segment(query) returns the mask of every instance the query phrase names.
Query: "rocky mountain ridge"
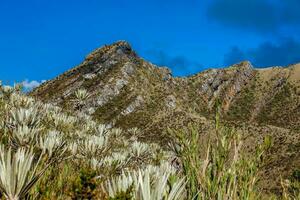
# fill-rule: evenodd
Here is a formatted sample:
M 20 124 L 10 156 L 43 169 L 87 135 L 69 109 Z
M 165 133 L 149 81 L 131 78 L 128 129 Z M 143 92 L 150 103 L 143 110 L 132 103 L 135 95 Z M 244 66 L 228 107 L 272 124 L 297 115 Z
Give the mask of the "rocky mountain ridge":
M 35 89 L 31 94 L 46 102 L 51 102 L 69 109 L 73 110 L 72 99 L 76 90 L 85 88 L 89 93 L 89 97 L 86 101 L 83 111 L 106 123 L 112 123 L 123 128 L 135 126 L 142 128 L 149 127 L 151 123 L 162 121 L 168 115 L 172 115 L 176 113 L 210 119 L 214 117 L 214 106 L 217 100 L 222 103 L 223 118 L 229 121 L 247 122 L 271 125 L 291 129 L 299 129 L 300 106 L 299 102 L 300 84 L 300 65 L 293 65 L 286 68 L 277 67 L 262 69 L 256 69 L 248 62 L 243 62 L 224 69 L 210 69 L 189 77 L 180 78 L 171 76 L 171 72 L 168 68 L 158 67 L 138 57 L 132 48 L 127 42 L 121 41 L 109 46 L 105 46 L 96 50 L 87 56 L 83 63 Z M 133 119 L 137 119 L 141 123 L 138 123 Z
M 222 121 L 242 132 L 244 140 L 243 148 L 250 152 L 269 135 L 272 139 L 272 147 L 266 156 L 265 163 L 260 173 L 262 178 L 261 187 L 267 192 L 279 192 L 281 178 L 278 174 L 288 178 L 295 170 L 300 169 L 300 83 L 300 64 L 293 65 L 286 67 L 276 67 L 261 69 L 256 69 L 248 62 L 243 62 L 223 69 L 210 69 L 188 77 L 173 77 L 170 70 L 164 67 L 159 67 L 146 61 L 138 56 L 127 42 L 122 41 L 98 49 L 87 56 L 83 63 L 52 80 L 44 83 L 29 94 L 45 102 L 51 102 L 73 113 L 84 112 L 100 122 L 124 129 L 137 127 L 142 131 L 144 136 L 140 140 L 157 142 L 164 145 L 168 143 L 169 137 L 167 133 L 168 128 L 178 129 L 185 128 L 189 124 L 196 124 L 202 132 L 203 139 L 207 138 L 213 128 L 215 112 L 215 105 L 219 102 L 221 109 L 221 117 Z M 80 111 L 74 106 L 75 92 L 80 89 L 86 89 L 89 95 L 85 100 Z

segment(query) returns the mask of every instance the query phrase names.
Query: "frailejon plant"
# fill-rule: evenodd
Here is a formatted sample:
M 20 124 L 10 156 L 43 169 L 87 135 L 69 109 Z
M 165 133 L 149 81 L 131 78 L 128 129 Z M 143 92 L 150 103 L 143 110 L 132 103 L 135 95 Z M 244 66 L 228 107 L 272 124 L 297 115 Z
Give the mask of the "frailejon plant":
M 66 132 L 72 130 L 76 122 L 76 118 L 71 116 L 66 115 L 61 113 L 53 113 L 55 114 L 51 115 L 51 122 L 53 123 L 53 127 L 57 130 Z
M 146 169 L 143 174 L 140 170 L 138 173 L 138 182 L 139 186 L 137 194 L 137 199 L 150 200 L 160 199 L 159 200 L 165 199 L 169 200 L 184 199 L 185 196 L 184 191 L 185 184 L 184 179 L 181 179 L 173 184 L 171 188 L 168 184 L 168 180 L 170 175 L 170 172 L 166 172 L 166 171 L 162 173 L 158 176 L 154 176 L 152 182 L 150 176 L 151 176 L 150 172 Z
M 40 123 L 39 111 L 32 107 L 27 109 L 21 108 L 15 108 L 11 110 L 7 117 L 6 121 L 4 122 L 5 126 L 5 132 L 11 146 L 15 149 L 19 147 L 25 147 L 25 146 L 29 147 L 37 142 L 39 133 L 42 131 L 42 127 Z
M 97 136 L 94 135 L 88 136 L 79 144 L 80 152 L 82 155 L 90 158 L 99 156 L 99 157 L 104 154 L 104 152 L 108 150 L 109 146 L 107 144 L 107 139 L 105 136 L 101 135 Z
M 139 141 L 135 141 L 131 144 L 130 151 L 132 155 L 133 156 L 139 158 L 141 158 L 145 156 L 151 152 L 150 146 L 144 143 L 138 142 Z
M 119 196 L 124 196 L 126 195 L 129 199 L 133 198 L 133 195 L 134 181 L 131 175 L 125 172 L 121 172 L 123 173 L 120 176 L 116 177 L 112 177 L 106 184 L 108 195 L 111 199 L 115 199 Z
M 38 126 L 40 122 L 39 116 L 39 112 L 37 108 L 33 107 L 27 109 L 26 108 L 22 108 L 14 109 L 10 112 L 10 117 L 8 121 L 7 120 L 8 125 L 13 127 L 26 126 L 33 128 Z
M 106 157 L 102 160 L 101 164 L 106 166 L 110 166 L 110 168 L 117 171 L 118 170 L 125 169 L 125 168 L 129 163 L 131 158 L 128 152 L 126 151 L 122 152 L 118 152 L 112 153 L 112 155 Z
M 85 100 L 89 97 L 89 95 L 86 89 L 78 89 L 75 93 L 75 99 L 73 100 L 75 105 L 74 105 L 76 109 L 81 110 L 84 105 Z
M 5 86 L 1 86 L 1 96 L 4 98 L 9 98 L 11 95 L 12 94 L 14 93 L 14 88 L 10 86 L 4 85 Z
M 169 167 L 166 168 L 166 165 L 162 165 L 161 167 L 155 167 L 151 165 L 143 169 L 140 169 L 136 171 L 128 172 L 123 172 L 120 177 L 112 178 L 107 182 L 105 187 L 107 188 L 108 194 L 111 199 L 117 199 L 125 196 L 133 199 L 148 200 L 164 200 L 162 199 L 170 200 L 185 199 L 185 178 L 178 179 L 174 181 L 170 181 L 170 179 L 175 170 L 170 170 L 168 171 L 165 169 L 172 169 Z
M 50 131 L 46 136 L 42 137 L 42 136 L 40 137 L 39 146 L 42 150 L 42 153 L 47 154 L 49 157 L 50 158 L 54 156 L 57 152 L 61 153 L 65 151 L 66 149 L 64 148 L 65 142 L 64 143 L 60 133 L 55 131 Z
M 14 107 L 21 107 L 29 109 L 30 108 L 34 106 L 34 99 L 29 97 L 24 96 L 16 93 L 13 93 L 10 97 L 10 104 Z
M 29 146 L 29 147 L 37 142 L 38 138 L 38 134 L 40 133 L 41 129 L 39 128 L 30 128 L 27 126 L 21 126 L 12 130 L 9 135 L 9 138 L 11 142 L 12 146 L 16 147 L 14 148 Z
M 41 163 L 41 156 L 36 162 L 35 158 L 35 154 L 31 150 L 27 150 L 23 148 L 18 149 L 17 152 L 14 152 L 10 149 L 5 149 L 1 144 L 0 149 L 0 189 L 6 198 L 10 200 L 17 200 L 22 199 L 28 194 L 30 190 L 37 182 L 42 176 L 46 170 L 51 164 L 45 165 L 42 169 L 38 171 Z

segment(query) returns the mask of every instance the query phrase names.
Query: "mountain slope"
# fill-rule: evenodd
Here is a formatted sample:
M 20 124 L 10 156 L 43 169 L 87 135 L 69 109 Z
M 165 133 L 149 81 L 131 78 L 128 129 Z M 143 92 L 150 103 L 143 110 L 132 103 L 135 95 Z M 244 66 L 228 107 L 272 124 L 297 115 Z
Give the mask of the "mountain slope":
M 125 129 L 136 127 L 140 128 L 144 134 L 143 140 L 151 140 L 165 144 L 169 139 L 169 135 L 165 133 L 168 127 L 177 129 L 185 127 L 190 123 L 195 124 L 201 128 L 204 137 L 210 134 L 215 114 L 215 105 L 220 101 L 222 120 L 229 125 L 234 126 L 239 130 L 243 130 L 244 148 L 251 152 L 257 144 L 262 143 L 264 136 L 271 136 L 273 140 L 273 146 L 266 156 L 265 164 L 261 172 L 262 179 L 261 184 L 266 191 L 278 191 L 280 187 L 280 174 L 284 177 L 289 177 L 296 169 L 300 168 L 300 100 L 300 64 L 286 67 L 277 67 L 262 69 L 256 69 L 248 62 L 244 62 L 222 69 L 210 69 L 189 77 L 180 78 L 171 76 L 171 71 L 167 68 L 158 67 L 144 60 L 138 56 L 127 42 L 122 41 L 111 45 L 100 48 L 88 55 L 82 64 L 68 71 L 54 79 L 43 84 L 29 94 L 45 102 L 50 102 L 60 106 L 72 112 L 79 112 L 74 104 L 75 92 L 79 89 L 86 89 L 89 94 L 81 111 L 90 115 L 100 122 Z
M 90 95 L 86 101 L 83 110 L 103 122 L 114 122 L 119 126 L 125 127 L 137 126 L 141 128 L 145 128 L 155 121 L 159 121 L 167 115 L 176 113 L 204 117 L 211 119 L 214 114 L 214 106 L 217 100 L 221 101 L 224 118 L 230 121 L 239 121 L 273 125 L 286 128 L 299 129 L 299 123 L 300 65 L 295 65 L 285 68 L 278 67 L 263 69 L 254 69 L 249 62 L 243 62 L 224 69 L 211 69 L 189 77 L 183 78 L 172 77 L 169 69 L 158 67 L 138 57 L 128 43 L 122 41 L 96 50 L 86 57 L 83 63 L 54 79 L 43 84 L 30 94 L 48 102 L 53 102 L 66 108 L 73 109 L 72 101 L 75 91 L 83 88 L 87 89 Z M 138 118 L 139 124 L 135 123 L 134 118 Z

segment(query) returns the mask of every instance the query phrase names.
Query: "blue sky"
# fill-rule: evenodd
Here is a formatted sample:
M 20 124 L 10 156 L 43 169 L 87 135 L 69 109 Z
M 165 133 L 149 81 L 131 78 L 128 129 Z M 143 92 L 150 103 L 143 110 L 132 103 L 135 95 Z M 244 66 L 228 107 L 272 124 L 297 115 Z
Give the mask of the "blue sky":
M 5 83 L 19 82 L 27 79 L 29 83 L 33 80 L 40 81 L 50 79 L 80 63 L 89 52 L 105 44 L 109 44 L 119 40 L 128 40 L 140 56 L 156 64 L 169 66 L 175 75 L 180 76 L 196 73 L 208 68 L 226 66 L 244 60 L 249 60 L 257 67 L 280 65 L 287 65 L 300 62 L 300 0 L 294 0 L 138 0 L 30 0 L 0 0 L 0 79 Z

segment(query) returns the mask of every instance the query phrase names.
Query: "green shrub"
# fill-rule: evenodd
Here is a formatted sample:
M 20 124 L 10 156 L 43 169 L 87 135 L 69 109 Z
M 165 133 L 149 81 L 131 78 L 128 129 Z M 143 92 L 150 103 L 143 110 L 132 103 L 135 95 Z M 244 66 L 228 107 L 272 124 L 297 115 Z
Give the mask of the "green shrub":
M 82 169 L 79 176 L 75 182 L 72 187 L 71 195 L 72 199 L 86 199 L 90 200 L 91 199 L 95 199 L 97 195 L 96 189 L 97 185 L 96 178 L 96 172 L 91 169 Z
M 189 199 L 254 199 L 258 198 L 258 193 L 255 186 L 258 179 L 257 174 L 259 166 L 261 162 L 262 155 L 265 149 L 264 145 L 258 147 L 255 156 L 250 156 L 242 153 L 241 149 L 242 143 L 240 135 L 232 128 L 225 127 L 220 124 L 219 116 L 217 113 L 216 118 L 215 131 L 212 133 L 208 133 L 211 135 L 206 145 L 201 140 L 199 130 L 192 126 L 185 130 L 172 130 L 168 131 L 177 139 L 171 144 L 173 150 L 180 160 L 182 165 L 184 175 L 188 178 L 187 190 Z M 265 144 L 269 144 L 268 140 Z

